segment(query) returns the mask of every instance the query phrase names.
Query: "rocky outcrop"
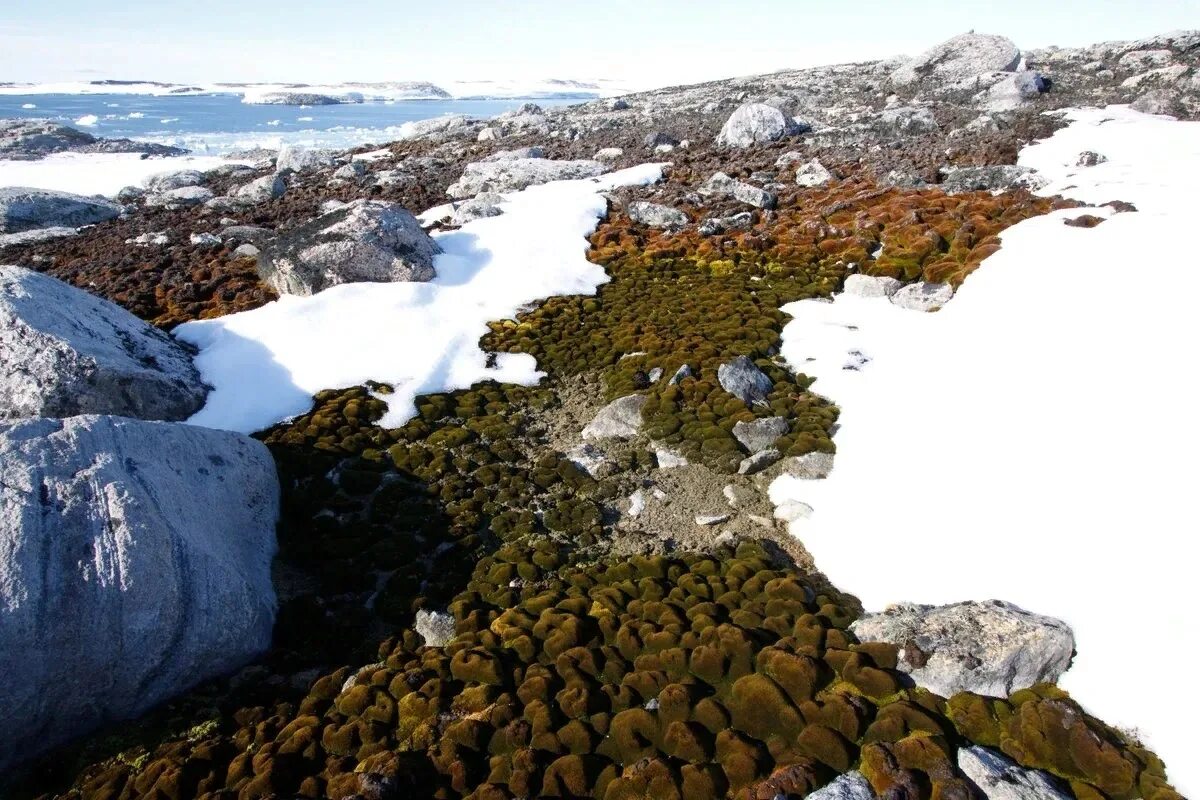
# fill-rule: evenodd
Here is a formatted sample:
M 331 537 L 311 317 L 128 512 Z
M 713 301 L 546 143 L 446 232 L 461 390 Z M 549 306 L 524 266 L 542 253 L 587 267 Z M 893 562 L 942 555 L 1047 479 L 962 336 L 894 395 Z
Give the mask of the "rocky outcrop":
M 587 160 L 562 161 L 537 158 L 515 158 L 500 161 L 484 162 L 474 162 L 467 165 L 462 176 L 447 189 L 447 195 L 455 200 L 471 197 L 481 192 L 501 193 L 525 189 L 530 186 L 560 180 L 570 180 L 600 176 L 609 169 L 599 161 Z
M 979 746 L 959 747 L 957 758 L 958 767 L 975 786 L 979 788 L 986 800 L 1071 800 L 1075 796 L 1065 784 L 1044 771 L 1024 768 L 995 750 Z
M 331 150 L 316 148 L 306 148 L 302 146 L 289 144 L 282 147 L 278 154 L 275 166 L 277 172 L 303 172 L 321 168 L 334 166 L 337 162 L 336 154 Z
M 358 282 L 427 281 L 434 277 L 434 256 L 441 251 L 411 213 L 397 204 L 359 199 L 319 217 L 271 241 L 259 256 L 259 272 L 263 280 L 277 291 L 285 294 L 310 295 L 335 285 Z
M 280 493 L 273 461 L 265 445 L 243 435 L 184 425 L 104 416 L 0 423 L 0 672 L 0 716 L 7 724 L 0 746 L 0 770 L 109 721 L 130 718 L 209 677 L 231 672 L 269 646 L 276 605 L 270 574 Z
M 948 193 L 959 193 L 969 191 L 1000 191 L 1018 188 L 1037 188 L 1044 184 L 1044 179 L 1030 168 L 1017 165 L 990 165 L 992 166 L 958 167 L 947 170 L 940 186 Z
M 0 187 L 0 233 L 16 233 L 45 227 L 74 227 L 99 223 L 118 217 L 122 210 L 120 205 L 98 197 L 87 197 L 60 191 L 21 187 Z
M 620 439 L 628 439 L 636 437 L 642 428 L 642 410 L 648 399 L 643 395 L 630 395 L 616 399 L 601 409 L 592 420 L 582 431 L 583 438 L 587 440 Z
M 118 306 L 47 276 L 15 266 L 0 267 L 0 418 L 61 417 L 83 414 L 114 414 L 145 419 L 184 420 L 202 406 L 207 392 L 188 352 L 170 336 L 150 326 Z
M 645 201 L 633 201 L 627 206 L 626 210 L 630 218 L 635 222 L 650 227 L 662 229 L 679 229 L 685 227 L 690 221 L 685 213 L 675 208 Z
M 748 103 L 740 107 L 730 116 L 717 137 L 717 144 L 737 148 L 746 148 L 754 145 L 771 143 L 786 137 L 799 134 L 801 130 L 791 117 L 787 116 L 777 108 L 763 103 Z
M 36 160 L 53 153 L 72 152 L 140 153 L 159 156 L 172 156 L 187 153 L 184 149 L 158 144 L 121 139 L 104 139 L 46 119 L 0 119 L 0 160 Z
M 918 685 L 946 698 L 963 691 L 1004 698 L 1016 691 L 1042 682 L 1053 683 L 1069 667 L 1074 651 L 1074 635 L 1063 621 L 1031 613 L 1009 603 L 994 600 L 983 602 L 970 601 L 943 606 L 899 604 L 856 621 L 850 628 L 862 642 L 887 642 L 899 646 L 899 669 L 909 674 Z
M 1004 76 L 990 87 L 976 95 L 974 101 L 977 107 L 984 111 L 993 112 L 1009 111 L 1018 108 L 1049 90 L 1049 82 L 1037 72 L 1026 70 Z
M 983 73 L 1012 71 L 1019 65 L 1021 52 L 1012 41 L 1002 36 L 966 32 L 937 45 L 916 58 L 905 63 L 891 73 L 891 81 L 898 86 L 907 86 L 917 84 L 923 87 L 947 85 L 970 80 Z

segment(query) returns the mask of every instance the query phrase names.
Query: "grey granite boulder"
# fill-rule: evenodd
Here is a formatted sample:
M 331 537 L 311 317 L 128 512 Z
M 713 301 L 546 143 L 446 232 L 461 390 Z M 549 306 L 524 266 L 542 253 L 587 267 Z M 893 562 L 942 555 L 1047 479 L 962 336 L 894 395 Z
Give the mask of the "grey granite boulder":
M 1049 84 L 1042 75 L 1034 71 L 1024 70 L 1006 76 L 987 89 L 976 95 L 974 102 L 982 110 L 990 112 L 999 112 L 1017 109 L 1049 90 Z
M 477 197 L 455 204 L 453 213 L 451 217 L 451 224 L 460 226 L 479 219 L 500 216 L 503 212 L 498 204 L 503 198 L 499 195 L 492 195 L 485 193 Z
M 520 190 L 529 186 L 561 180 L 570 180 L 600 176 L 608 168 L 598 161 L 586 160 L 563 161 L 538 158 L 514 158 L 500 161 L 473 162 L 467 165 L 462 176 L 447 189 L 447 196 L 456 199 L 471 197 L 481 192 L 494 192 L 501 193 Z
M 926 282 L 919 282 L 906 285 L 894 292 L 890 297 L 891 302 L 899 307 L 914 311 L 927 312 L 938 311 L 953 298 L 954 290 L 950 284 Z
M 626 209 L 631 219 L 635 222 L 650 227 L 664 229 L 677 229 L 685 227 L 689 220 L 686 214 L 680 210 L 663 205 L 644 201 L 634 201 L 629 203 Z
M 899 604 L 857 620 L 850 628 L 861 642 L 888 642 L 900 647 L 898 669 L 909 674 L 918 685 L 947 698 L 963 690 L 1004 699 L 1014 692 L 1044 681 L 1052 683 L 1069 667 L 1074 651 L 1074 637 L 1070 628 L 1061 620 L 1034 614 L 1009 603 L 993 600 L 982 602 L 971 601 L 942 606 Z
M 116 218 L 122 211 L 121 205 L 99 197 L 87 197 L 60 191 L 22 187 L 0 187 L 0 233 L 16 233 L 45 227 L 76 227 L 98 223 Z
M 876 796 L 870 784 L 860 771 L 852 771 L 841 775 L 825 786 L 807 795 L 807 800 L 873 800 Z
M 308 148 L 298 145 L 287 144 L 281 148 L 276 158 L 275 168 L 277 172 L 302 172 L 336 165 L 338 159 L 332 150 L 318 148 Z
M 204 204 L 214 198 L 213 192 L 208 188 L 201 186 L 187 186 L 156 193 L 148 194 L 145 199 L 145 206 L 150 207 L 163 207 L 169 209 L 179 209 Z
M 47 119 L 0 119 L 0 160 L 36 160 L 52 153 L 67 152 L 98 153 L 141 153 L 149 155 L 168 156 L 185 154 L 187 150 L 154 143 L 133 141 L 128 139 L 103 139 Z
M 777 141 L 783 138 L 799 134 L 801 129 L 792 118 L 773 106 L 761 103 L 749 103 L 741 106 L 733 112 L 722 128 L 716 140 L 717 144 L 731 147 L 746 148 L 759 144 L 765 144 Z
M 7 234 L 0 234 L 0 248 L 38 243 L 75 235 L 80 231 L 74 227 L 48 227 Z
M 150 422 L 105 415 L 0 423 L 0 673 L 0 713 L 7 731 L 0 743 L 0 771 L 103 724 L 133 717 L 208 678 L 232 672 L 268 648 L 277 604 L 270 573 L 279 505 L 279 488 L 273 459 L 264 444 L 239 434 L 167 422 Z
M 359 199 L 319 217 L 267 243 L 260 256 L 258 270 L 264 281 L 282 294 L 310 295 L 332 286 L 356 282 L 429 281 L 435 276 L 434 258 L 441 250 L 411 213 L 397 204 Z
M 813 451 L 800 456 L 790 457 L 783 462 L 783 472 L 794 477 L 806 480 L 818 480 L 826 478 L 832 472 L 834 464 L 834 454 Z
M 744 354 L 718 367 L 718 381 L 723 389 L 739 399 L 748 406 L 763 402 L 768 395 L 774 388 L 774 382 Z
M 774 208 L 777 202 L 777 197 L 773 193 L 744 182 L 735 179 L 723 172 L 717 172 L 697 190 L 702 196 L 730 197 L 738 201 L 760 208 L 769 209 Z
M 832 173 L 815 158 L 799 166 L 796 173 L 796 184 L 803 187 L 810 188 L 826 185 L 833 178 Z
M 149 325 L 118 306 L 45 275 L 12 265 L 0 267 L 0 419 L 31 417 L 61 417 L 91 413 L 114 414 L 136 418 L 179 420 L 188 418 L 203 405 L 207 392 L 187 350 L 165 333 Z
M 482 159 L 482 163 L 531 158 L 545 158 L 544 148 L 537 146 L 530 147 L 518 148 L 498 151 Z
M 333 172 L 332 177 L 339 180 L 356 180 L 366 174 L 367 170 L 366 164 L 361 161 L 352 161 L 339 167 Z
M 1138 96 L 1130 105 L 1133 110 L 1148 114 L 1176 116 L 1180 115 L 1183 110 L 1179 94 L 1171 89 L 1152 89 Z
M 735 424 L 732 431 L 734 436 L 750 454 L 755 454 L 772 447 L 777 440 L 788 432 L 789 426 L 787 420 L 782 417 L 775 416 L 755 419 L 749 422 L 740 421 Z
M 844 284 L 844 293 L 848 295 L 867 297 L 879 297 L 890 298 L 903 286 L 902 282 L 894 278 L 854 274 L 847 277 Z
M 275 173 L 251 181 L 232 190 L 229 195 L 243 201 L 253 204 L 263 203 L 281 197 L 286 193 L 287 187 L 281 175 Z
M 416 612 L 414 628 L 423 639 L 426 647 L 443 647 L 456 637 L 456 622 L 454 616 L 450 613 L 426 610 L 422 609 Z
M 636 437 L 642 426 L 642 410 L 648 399 L 643 395 L 629 395 L 614 400 L 599 411 L 593 419 L 582 431 L 583 438 L 587 440 L 620 439 L 628 439 Z
M 986 800 L 1070 800 L 1075 796 L 1063 782 L 1046 772 L 1022 767 L 997 751 L 984 747 L 970 746 L 959 748 L 957 758 L 959 768 L 968 779 L 979 788 Z
M 1012 41 L 1002 36 L 985 34 L 967 33 L 956 36 L 937 45 L 916 58 L 904 63 L 891 73 L 891 81 L 898 86 L 917 84 L 924 86 L 936 86 L 963 82 L 983 73 L 1015 70 L 1021 59 L 1020 51 Z
M 945 170 L 941 188 L 948 193 L 952 194 L 970 191 L 1000 191 L 1018 188 L 1037 188 L 1044 184 L 1044 179 L 1030 168 L 1017 165 L 993 165 L 989 166 L 956 167 Z
M 190 186 L 199 186 L 205 182 L 205 175 L 198 170 L 189 169 L 158 173 L 145 178 L 142 184 L 148 193 L 159 193 Z

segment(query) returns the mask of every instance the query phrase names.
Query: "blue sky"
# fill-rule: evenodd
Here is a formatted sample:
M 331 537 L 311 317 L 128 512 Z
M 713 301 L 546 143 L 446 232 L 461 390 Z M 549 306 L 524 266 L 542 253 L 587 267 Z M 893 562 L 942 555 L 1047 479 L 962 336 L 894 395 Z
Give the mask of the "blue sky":
M 1200 27 L 1200 0 L 1116 0 L 901 2 L 862 0 L 834 2 L 699 0 L 611 0 L 601 3 L 566 0 L 458 0 L 414 3 L 403 0 L 359 0 L 339 4 L 309 0 L 175 0 L 58 0 L 53 3 L 0 0 L 0 80 L 32 81 L 106 78 L 206 81 L 462 80 L 488 78 L 611 78 L 648 85 L 699 80 L 916 52 L 967 29 L 1006 34 L 1024 48 L 1135 38 L 1182 27 Z

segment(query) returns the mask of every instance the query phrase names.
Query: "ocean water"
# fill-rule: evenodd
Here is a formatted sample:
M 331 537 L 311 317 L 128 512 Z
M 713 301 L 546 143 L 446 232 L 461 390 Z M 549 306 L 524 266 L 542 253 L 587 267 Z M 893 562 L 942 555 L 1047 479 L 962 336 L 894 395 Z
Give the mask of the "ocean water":
M 285 143 L 344 148 L 369 143 L 384 143 L 398 139 L 402 124 L 449 114 L 465 114 L 485 118 L 516 109 L 526 102 L 534 102 L 545 108 L 583 102 L 578 100 L 529 100 L 518 98 L 495 100 L 405 100 L 307 107 L 245 104 L 237 93 L 188 96 L 156 96 L 121 94 L 47 95 L 0 95 L 0 118 L 49 118 L 101 137 L 123 137 L 182 147 L 200 155 L 221 155 L 233 150 L 256 146 L 276 148 Z M 79 119 L 88 122 L 95 116 L 94 124 L 78 124 Z

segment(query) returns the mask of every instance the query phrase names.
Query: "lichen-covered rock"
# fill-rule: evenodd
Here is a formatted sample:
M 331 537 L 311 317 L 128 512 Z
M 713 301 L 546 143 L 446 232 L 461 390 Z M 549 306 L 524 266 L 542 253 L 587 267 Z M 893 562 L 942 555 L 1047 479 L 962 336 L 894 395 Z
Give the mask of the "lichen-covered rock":
M 214 193 L 205 186 L 185 186 L 179 188 L 147 194 L 145 198 L 146 207 L 164 207 L 170 209 L 176 209 L 200 205 L 214 199 Z
M 854 274 L 847 277 L 844 284 L 844 293 L 851 295 L 865 297 L 876 297 L 889 298 L 902 288 L 903 283 L 895 278 Z
M 747 148 L 757 144 L 766 144 L 800 133 L 800 128 L 792 119 L 777 108 L 763 103 L 747 103 L 735 110 L 722 128 L 716 140 L 719 145 L 741 148 Z
M 751 454 L 755 454 L 772 447 L 777 440 L 788 432 L 789 427 L 786 418 L 776 416 L 775 417 L 757 418 L 751 421 L 738 421 L 733 427 L 733 435 L 746 449 Z
M 632 220 L 641 224 L 660 229 L 676 229 L 686 226 L 689 220 L 685 213 L 675 208 L 645 201 L 632 201 L 627 207 L 627 212 Z
M 760 208 L 768 209 L 776 207 L 777 197 L 773 193 L 744 182 L 735 179 L 723 172 L 717 172 L 697 190 L 699 194 L 707 196 L 730 197 L 744 203 Z
M 455 200 L 470 197 L 482 192 L 494 192 L 501 193 L 525 189 L 530 186 L 560 180 L 569 180 L 593 177 L 603 174 L 608 168 L 598 161 L 586 160 L 555 160 L 540 158 L 513 158 L 500 161 L 471 162 L 467 165 L 462 176 L 447 189 L 447 195 Z
M 924 86 L 935 86 L 958 83 L 971 79 L 983 73 L 1014 70 L 1020 62 L 1021 53 L 1012 41 L 1002 36 L 985 34 L 967 33 L 953 37 L 939 44 L 917 57 L 903 64 L 891 73 L 891 81 L 898 86 L 917 84 Z
M 1039 683 L 1053 683 L 1069 667 L 1074 651 L 1074 637 L 1070 628 L 1060 620 L 1027 612 L 1012 604 L 996 601 L 978 602 L 972 601 L 942 606 L 899 604 L 861 619 L 850 628 L 863 642 L 886 642 L 900 647 L 898 668 L 910 674 L 918 685 L 947 697 L 962 691 L 1002 698 Z
M 415 615 L 414 629 L 422 638 L 427 647 L 443 647 L 451 641 L 456 634 L 456 622 L 453 614 L 421 609 Z
M 75 227 L 103 222 L 118 217 L 123 209 L 119 204 L 97 197 L 87 197 L 60 191 L 21 187 L 0 187 L 0 233 L 15 233 L 49 227 Z
M 263 203 L 283 196 L 288 187 L 280 174 L 275 173 L 251 181 L 232 190 L 230 194 L 238 199 L 254 204 Z
M 763 401 L 774 388 L 774 382 L 746 356 L 739 356 L 731 361 L 721 365 L 718 370 L 718 380 L 723 389 L 749 406 Z
M 427 281 L 435 277 L 434 258 L 441 250 L 410 212 L 396 204 L 359 199 L 319 217 L 271 241 L 261 252 L 258 271 L 265 282 L 282 294 L 311 295 L 331 286 L 357 282 Z
M 1072 800 L 1075 796 L 1067 786 L 1044 771 L 1022 768 L 1010 759 L 995 751 L 984 747 L 972 746 L 959 749 L 957 759 L 958 768 L 980 789 L 987 800 Z
M 0 745 L 0 770 L 109 721 L 130 718 L 206 678 L 231 672 L 265 649 L 270 642 L 276 602 L 270 574 L 280 493 L 273 461 L 265 446 L 243 435 L 178 424 L 99 415 L 0 423 L 0 671 L 0 713 L 8 727 Z
M 1030 168 L 1016 165 L 995 165 L 976 167 L 959 167 L 947 170 L 941 187 L 949 193 L 956 193 L 981 190 L 994 191 L 1008 190 L 1021 187 L 1028 188 L 1036 188 L 1044 184 L 1044 179 Z
M 808 188 L 823 186 L 833 179 L 832 173 L 815 158 L 799 166 L 796 173 L 796 185 Z
M 1183 109 L 1178 92 L 1170 89 L 1160 88 L 1146 91 L 1133 100 L 1130 106 L 1133 110 L 1148 114 L 1175 116 L 1180 115 Z
M 205 177 L 202 172 L 192 169 L 169 171 L 155 174 L 147 177 L 143 182 L 143 186 L 148 193 L 160 193 L 185 187 L 202 185 L 205 181 Z
M 316 148 L 308 148 L 300 145 L 286 144 L 280 149 L 276 159 L 275 166 L 276 172 L 303 172 L 337 165 L 337 155 L 332 150 Z
M 0 418 L 63 417 L 81 414 L 112 414 L 145 419 L 184 420 L 201 408 L 207 392 L 187 350 L 170 336 L 144 322 L 118 306 L 48 276 L 18 267 L 0 266 Z
M 643 395 L 629 395 L 613 401 L 600 410 L 593 419 L 582 431 L 583 438 L 588 440 L 611 439 L 629 439 L 637 436 L 642 426 L 642 410 L 648 399 Z
M 890 301 L 894 304 L 905 309 L 924 312 L 937 311 L 953 298 L 954 290 L 951 284 L 926 282 L 919 282 L 906 285 L 891 295 Z
M 978 107 L 985 111 L 992 112 L 1010 111 L 1019 108 L 1049 90 L 1050 84 L 1041 74 L 1030 70 L 1023 70 L 1006 76 L 975 96 L 974 101 Z

